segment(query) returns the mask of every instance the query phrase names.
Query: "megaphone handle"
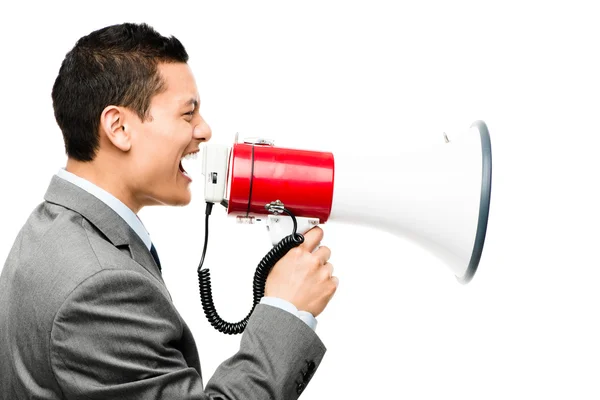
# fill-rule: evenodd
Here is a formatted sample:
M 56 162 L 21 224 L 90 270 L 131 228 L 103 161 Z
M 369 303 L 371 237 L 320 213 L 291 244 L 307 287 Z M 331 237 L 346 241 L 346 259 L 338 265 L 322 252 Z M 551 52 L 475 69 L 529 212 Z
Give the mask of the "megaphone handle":
M 298 233 L 295 218 L 289 210 L 285 209 L 284 212 L 290 215 L 294 223 L 294 229 L 292 234 L 285 237 L 265 255 L 257 267 L 254 277 L 253 288 L 253 305 L 247 316 L 242 320 L 236 323 L 225 322 L 219 315 L 216 310 L 212 296 L 211 282 L 209 269 L 202 269 L 203 262 L 206 251 L 208 234 L 208 219 L 212 206 L 207 205 L 206 220 L 206 228 L 204 250 L 201 262 L 198 271 L 198 275 L 201 300 L 204 312 L 208 320 L 214 328 L 223 333 L 228 334 L 238 334 L 243 332 L 253 311 L 264 295 L 265 286 L 268 275 L 275 264 L 293 248 L 298 246 L 304 242 L 304 236 Z

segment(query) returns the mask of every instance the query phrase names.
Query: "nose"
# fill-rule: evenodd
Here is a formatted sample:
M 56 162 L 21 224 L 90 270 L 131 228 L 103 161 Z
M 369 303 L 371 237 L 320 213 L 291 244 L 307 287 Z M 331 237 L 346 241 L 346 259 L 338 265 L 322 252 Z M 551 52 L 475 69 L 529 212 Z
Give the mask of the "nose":
M 198 125 L 195 126 L 193 132 L 193 138 L 200 141 L 209 141 L 212 136 L 212 131 L 210 127 L 204 120 L 205 119 L 201 119 Z

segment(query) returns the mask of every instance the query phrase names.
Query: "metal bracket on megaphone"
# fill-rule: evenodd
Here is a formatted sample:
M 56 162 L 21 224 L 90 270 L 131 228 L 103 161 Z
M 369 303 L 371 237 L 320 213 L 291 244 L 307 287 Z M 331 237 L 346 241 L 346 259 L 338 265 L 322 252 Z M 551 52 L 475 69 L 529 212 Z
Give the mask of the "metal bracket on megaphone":
M 279 200 L 267 204 L 264 208 L 275 215 L 268 215 L 266 219 L 266 225 L 270 235 L 272 245 L 274 246 L 294 230 L 294 223 L 291 217 L 282 214 L 284 209 L 284 204 Z M 299 234 L 304 234 L 314 227 L 319 225 L 319 218 L 295 217 L 297 225 L 296 229 Z

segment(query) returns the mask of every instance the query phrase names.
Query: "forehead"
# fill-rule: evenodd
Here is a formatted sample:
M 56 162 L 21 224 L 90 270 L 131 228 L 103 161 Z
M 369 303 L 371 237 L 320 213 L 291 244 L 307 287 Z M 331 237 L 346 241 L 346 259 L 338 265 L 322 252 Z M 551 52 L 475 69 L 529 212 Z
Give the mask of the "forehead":
M 174 105 L 181 105 L 188 102 L 191 98 L 199 101 L 196 83 L 192 72 L 187 63 L 162 63 L 158 65 L 158 70 L 161 75 L 165 85 L 164 91 L 155 96 L 155 100 L 159 102 L 166 101 Z

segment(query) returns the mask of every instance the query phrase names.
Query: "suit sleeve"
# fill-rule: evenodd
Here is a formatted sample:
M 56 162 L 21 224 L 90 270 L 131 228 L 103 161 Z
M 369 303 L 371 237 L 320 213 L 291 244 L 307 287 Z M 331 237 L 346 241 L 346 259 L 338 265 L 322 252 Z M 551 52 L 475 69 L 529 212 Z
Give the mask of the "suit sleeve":
M 51 342 L 50 361 L 57 381 L 66 399 L 185 399 L 214 400 L 253 399 L 296 399 L 302 392 L 318 366 L 325 352 L 325 348 L 315 333 L 298 318 L 282 310 L 266 305 L 257 306 L 242 337 L 239 351 L 219 367 L 204 389 L 202 379 L 198 371 L 188 365 L 178 346 L 184 328 L 181 320 L 166 292 L 155 281 L 137 272 L 105 269 L 88 278 L 73 291 L 56 314 L 50 337 Z

